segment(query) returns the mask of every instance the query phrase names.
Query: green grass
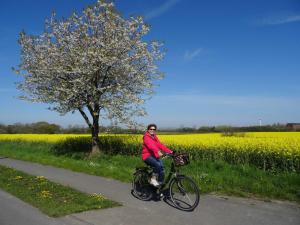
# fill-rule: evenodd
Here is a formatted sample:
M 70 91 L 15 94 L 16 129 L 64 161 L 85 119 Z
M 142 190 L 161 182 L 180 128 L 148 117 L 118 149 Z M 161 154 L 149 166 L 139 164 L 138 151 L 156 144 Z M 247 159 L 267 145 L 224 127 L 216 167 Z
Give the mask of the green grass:
M 92 209 L 100 209 L 118 206 L 118 203 L 108 200 L 104 196 L 97 194 L 88 195 L 88 194 L 80 192 L 69 187 L 67 187 L 48 181 L 44 176 L 32 176 L 8 167 L 0 166 L 0 188 L 8 192 L 26 202 L 38 208 L 47 215 L 54 217 L 64 216 L 65 215 Z
M 264 171 L 248 165 L 231 165 L 225 162 L 192 161 L 190 165 L 182 168 L 182 173 L 193 177 L 201 188 L 202 193 L 209 193 L 213 192 L 223 194 L 247 197 L 253 197 L 263 199 L 277 199 L 294 201 L 300 203 L 300 174 L 291 172 L 276 172 Z M 55 156 L 50 152 L 51 144 L 44 143 L 16 142 L 2 141 L 0 144 L 0 155 L 18 159 L 36 162 L 47 165 L 51 165 L 85 173 L 113 178 L 125 182 L 131 182 L 132 177 L 135 167 L 144 165 L 139 156 L 107 155 L 103 155 L 99 158 L 90 161 L 81 159 L 74 159 L 64 156 Z M 166 174 L 169 166 L 170 160 L 165 160 Z

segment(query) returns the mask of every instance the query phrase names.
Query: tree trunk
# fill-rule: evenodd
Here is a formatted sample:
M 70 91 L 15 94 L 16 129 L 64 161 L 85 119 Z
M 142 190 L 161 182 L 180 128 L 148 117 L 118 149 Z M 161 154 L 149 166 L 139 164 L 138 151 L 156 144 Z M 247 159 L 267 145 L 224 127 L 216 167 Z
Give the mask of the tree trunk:
M 100 151 L 100 145 L 98 133 L 99 132 L 99 128 L 94 128 L 93 126 L 92 131 L 92 149 L 89 155 L 89 158 L 96 157 L 94 156 L 99 156 L 101 152 Z
M 78 108 L 78 110 L 81 114 L 88 125 L 91 131 L 92 135 L 92 148 L 90 153 L 89 154 L 89 158 L 91 158 L 100 155 L 100 145 L 98 133 L 99 133 L 99 113 L 93 113 L 92 109 L 88 106 L 87 106 L 90 112 L 93 117 L 93 124 L 90 123 L 89 119 L 85 113 L 81 108 Z
M 92 149 L 89 155 L 89 158 L 96 157 L 94 156 L 99 156 L 101 153 L 100 149 L 99 132 L 99 114 L 94 114 L 93 117 L 92 135 Z

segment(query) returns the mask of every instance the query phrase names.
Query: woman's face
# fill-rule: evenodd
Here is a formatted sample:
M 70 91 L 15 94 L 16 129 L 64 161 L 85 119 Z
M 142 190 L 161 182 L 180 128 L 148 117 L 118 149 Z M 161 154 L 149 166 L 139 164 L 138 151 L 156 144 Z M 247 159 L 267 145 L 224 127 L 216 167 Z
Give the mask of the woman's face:
M 155 126 L 151 126 L 148 131 L 151 135 L 154 135 L 156 130 Z

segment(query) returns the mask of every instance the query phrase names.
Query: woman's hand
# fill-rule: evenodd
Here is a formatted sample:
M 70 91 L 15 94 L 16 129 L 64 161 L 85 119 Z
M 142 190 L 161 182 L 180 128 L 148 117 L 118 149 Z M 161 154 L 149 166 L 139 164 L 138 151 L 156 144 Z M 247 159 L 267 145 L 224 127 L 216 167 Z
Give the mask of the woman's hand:
M 158 152 L 159 157 L 162 157 L 164 155 L 162 151 L 160 149 Z

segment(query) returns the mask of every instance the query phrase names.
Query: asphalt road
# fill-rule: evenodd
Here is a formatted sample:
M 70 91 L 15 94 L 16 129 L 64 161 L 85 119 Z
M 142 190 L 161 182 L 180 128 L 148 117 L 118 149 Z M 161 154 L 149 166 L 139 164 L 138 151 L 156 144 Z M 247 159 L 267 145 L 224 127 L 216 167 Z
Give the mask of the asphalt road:
M 122 207 L 100 210 L 94 210 L 54 219 L 48 217 L 29 205 L 0 190 L 0 225 L 57 225 L 61 224 L 70 225 L 131 225 L 165 225 L 169 224 L 176 225 L 248 225 L 296 225 L 300 224 L 300 206 L 294 203 L 279 201 L 266 202 L 250 199 L 223 196 L 209 195 L 205 195 L 201 196 L 199 206 L 192 212 L 187 212 L 181 211 L 173 207 L 169 202 L 161 201 L 153 201 L 145 202 L 138 200 L 131 195 L 131 185 L 110 179 L 74 172 L 68 170 L 27 162 L 5 158 L 1 158 L 0 164 L 14 168 L 28 173 L 33 175 L 44 176 L 55 182 L 70 186 L 81 191 L 89 193 L 101 193 L 108 198 L 123 203 Z

